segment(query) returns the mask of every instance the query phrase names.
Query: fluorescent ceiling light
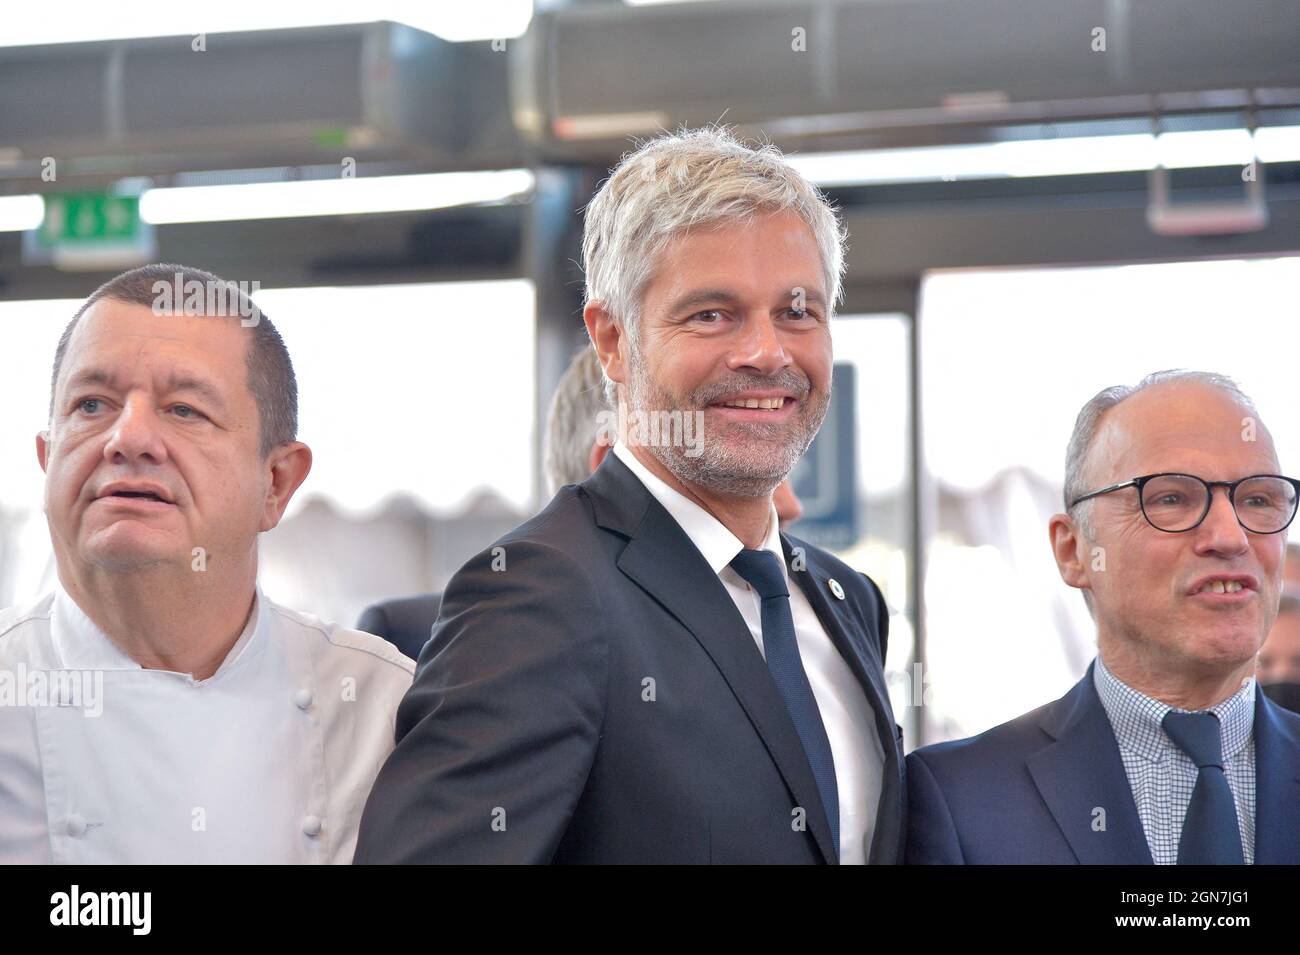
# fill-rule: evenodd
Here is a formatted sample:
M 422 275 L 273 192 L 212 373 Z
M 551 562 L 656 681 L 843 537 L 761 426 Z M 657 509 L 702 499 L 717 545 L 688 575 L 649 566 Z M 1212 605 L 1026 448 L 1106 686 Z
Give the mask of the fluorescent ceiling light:
M 141 219 L 157 225 L 190 222 L 222 221 L 414 211 L 503 200 L 530 190 L 534 181 L 530 170 L 513 170 L 411 175 L 150 189 L 142 194 L 140 204 Z
M 371 0 L 361 8 L 352 0 L 316 0 L 306 5 L 278 5 L 259 0 L 228 0 L 206 6 L 200 13 L 173 0 L 137 0 L 124 4 L 106 4 L 89 0 L 72 0 L 60 6 L 60 15 L 55 17 L 33 4 L 7 4 L 0 46 L 10 46 L 166 36 L 192 36 L 198 34 L 344 24 L 385 20 L 401 23 L 455 41 L 518 37 L 526 31 L 532 16 L 532 0 L 475 0 L 471 3 L 421 0 Z
M 1255 133 L 1253 150 L 1249 133 L 1243 129 L 1178 132 L 1159 135 L 1142 134 L 1017 141 L 951 146 L 795 155 L 787 157 L 802 174 L 821 186 L 1064 175 L 1149 170 L 1160 164 L 1168 168 L 1245 165 L 1257 157 L 1261 163 L 1300 161 L 1300 126 L 1261 128 Z
M 1227 130 L 1089 137 L 920 148 L 792 155 L 787 158 L 804 175 L 821 186 L 1060 175 L 1149 170 L 1159 161 L 1167 168 L 1245 165 L 1255 155 L 1264 164 L 1300 161 L 1300 126 L 1262 128 L 1255 132 L 1254 149 L 1245 130 Z M 416 211 L 457 205 L 499 201 L 531 190 L 534 176 L 528 169 L 153 189 L 141 195 L 141 219 L 154 224 Z M 23 231 L 39 227 L 44 214 L 39 196 L 0 197 L 0 231 Z

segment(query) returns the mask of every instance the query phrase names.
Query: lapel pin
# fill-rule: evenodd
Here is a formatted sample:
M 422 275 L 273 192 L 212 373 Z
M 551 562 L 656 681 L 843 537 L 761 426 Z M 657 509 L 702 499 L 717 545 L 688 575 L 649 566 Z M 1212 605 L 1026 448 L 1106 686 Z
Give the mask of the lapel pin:
M 838 600 L 845 600 L 845 594 L 843 589 L 839 582 L 834 578 L 830 578 L 827 582 L 832 593 Z

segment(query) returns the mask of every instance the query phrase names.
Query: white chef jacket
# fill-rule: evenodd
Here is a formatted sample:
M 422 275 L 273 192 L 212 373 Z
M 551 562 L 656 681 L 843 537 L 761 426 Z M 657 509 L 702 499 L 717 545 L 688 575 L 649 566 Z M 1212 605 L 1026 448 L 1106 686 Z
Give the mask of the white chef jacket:
M 331 625 L 269 602 L 258 589 L 246 629 L 212 677 L 195 681 L 190 674 L 142 668 L 113 644 L 64 591 L 58 589 L 31 608 L 0 610 L 0 863 L 351 863 L 363 805 L 382 763 L 393 748 L 396 706 L 412 681 L 414 663 L 380 637 Z

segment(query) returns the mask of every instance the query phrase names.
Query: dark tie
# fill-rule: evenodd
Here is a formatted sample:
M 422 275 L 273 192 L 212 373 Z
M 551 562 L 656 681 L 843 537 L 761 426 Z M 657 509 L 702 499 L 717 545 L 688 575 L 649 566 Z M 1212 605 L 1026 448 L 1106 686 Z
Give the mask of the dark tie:
M 766 661 L 773 679 L 786 705 L 811 767 L 831 828 L 837 859 L 839 850 L 839 817 L 838 794 L 833 755 L 820 713 L 800 657 L 785 577 L 780 560 L 772 552 L 744 549 L 731 561 L 731 567 L 755 589 L 761 598 L 761 628 Z
M 1162 724 L 1167 735 L 1198 766 L 1198 775 L 1182 826 L 1176 864 L 1244 864 L 1243 850 L 1233 796 L 1224 772 L 1219 719 L 1211 712 L 1192 713 L 1171 711 L 1164 717 Z

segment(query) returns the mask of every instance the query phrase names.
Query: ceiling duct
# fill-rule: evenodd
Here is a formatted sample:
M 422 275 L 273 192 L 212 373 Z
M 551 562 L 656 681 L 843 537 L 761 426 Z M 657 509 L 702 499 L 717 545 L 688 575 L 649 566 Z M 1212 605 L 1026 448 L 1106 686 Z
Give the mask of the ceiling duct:
M 452 43 L 400 24 L 379 22 L 355 25 L 6 48 L 0 49 L 0 180 L 11 179 L 8 191 L 41 190 L 40 163 L 45 156 L 56 159 L 61 189 L 70 182 L 107 181 L 130 176 L 164 176 L 174 172 L 338 163 L 347 155 L 361 162 L 405 163 L 424 171 L 516 166 L 519 146 L 508 115 L 505 55 L 485 43 Z
M 603 159 L 626 148 L 629 135 L 651 135 L 656 129 L 720 121 L 761 129 L 786 148 L 847 149 L 981 141 L 990 126 L 1219 109 L 1297 105 L 1300 97 L 1300 7 L 1295 0 L 1130 0 L 831 0 L 801 3 L 693 3 L 643 7 L 577 5 L 538 12 L 512 58 L 515 123 L 532 140 L 557 157 Z

